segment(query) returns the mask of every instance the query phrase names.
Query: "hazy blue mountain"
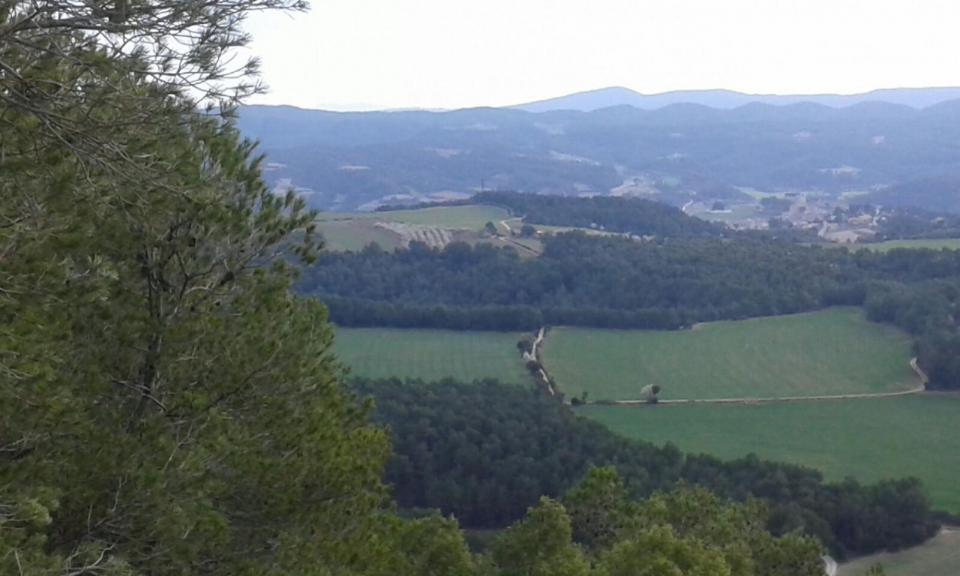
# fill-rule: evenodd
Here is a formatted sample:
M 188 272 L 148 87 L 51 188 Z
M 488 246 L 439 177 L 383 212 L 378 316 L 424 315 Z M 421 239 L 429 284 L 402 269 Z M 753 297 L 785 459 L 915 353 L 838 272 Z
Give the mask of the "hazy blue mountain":
M 695 104 L 722 109 L 731 109 L 754 103 L 785 105 L 807 102 L 833 107 L 844 107 L 866 102 L 881 102 L 918 108 L 924 108 L 949 100 L 960 98 L 960 88 L 949 87 L 884 89 L 853 95 L 774 95 L 748 94 L 727 90 L 704 90 L 676 91 L 647 95 L 622 87 L 609 87 L 518 105 L 513 108 L 534 112 L 543 112 L 559 110 L 593 111 L 608 107 L 626 105 L 645 110 L 653 110 L 680 103 Z
M 371 209 L 382 204 L 410 203 L 465 196 L 482 188 L 569 195 L 624 193 L 643 195 L 673 204 L 737 198 L 739 186 L 764 191 L 870 192 L 887 188 L 894 191 L 877 197 L 889 201 L 891 193 L 905 203 L 930 204 L 927 183 L 950 182 L 960 178 L 960 99 L 920 109 L 903 104 L 865 100 L 842 108 L 807 102 L 778 105 L 751 103 L 730 110 L 682 101 L 651 111 L 623 104 L 590 112 L 556 111 L 533 113 L 516 109 L 479 108 L 444 112 L 410 111 L 354 113 L 338 113 L 282 107 L 249 106 L 241 109 L 239 125 L 248 136 L 259 140 L 268 158 L 265 175 L 271 182 L 299 187 L 314 207 L 333 210 Z M 949 195 L 940 204 L 960 211 L 960 199 Z

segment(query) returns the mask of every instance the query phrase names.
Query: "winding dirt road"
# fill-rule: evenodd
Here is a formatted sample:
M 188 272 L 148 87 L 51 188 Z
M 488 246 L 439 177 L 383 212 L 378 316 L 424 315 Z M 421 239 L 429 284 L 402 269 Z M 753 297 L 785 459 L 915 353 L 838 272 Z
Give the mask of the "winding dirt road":
M 677 399 L 659 400 L 656 405 L 716 404 L 752 404 L 785 403 L 818 401 L 868 399 L 887 398 L 917 394 L 926 390 L 925 384 L 921 384 L 913 388 L 901 391 L 878 393 L 861 393 L 830 395 L 796 396 L 775 397 L 696 399 Z M 644 400 L 616 400 L 608 403 L 613 405 L 636 406 L 646 406 L 651 404 Z

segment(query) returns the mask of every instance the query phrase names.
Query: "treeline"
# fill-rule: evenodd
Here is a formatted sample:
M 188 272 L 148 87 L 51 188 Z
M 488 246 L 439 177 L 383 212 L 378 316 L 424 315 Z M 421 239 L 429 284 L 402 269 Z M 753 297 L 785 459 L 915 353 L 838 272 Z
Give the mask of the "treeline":
M 524 218 L 524 222 L 532 224 L 594 228 L 612 232 L 661 237 L 722 237 L 726 232 L 724 227 L 687 215 L 675 207 L 662 203 L 644 199 L 604 196 L 585 197 L 529 194 L 501 191 L 476 193 L 470 203 L 488 204 L 501 206 Z
M 799 530 L 816 537 L 839 556 L 914 545 L 932 536 L 939 529 L 918 480 L 887 481 L 865 487 L 852 480 L 826 484 L 817 470 L 763 461 L 753 457 L 724 462 L 710 456 L 684 454 L 670 444 L 662 447 L 617 436 L 598 423 L 576 416 L 567 408 L 530 389 L 488 381 L 465 384 L 447 380 L 434 384 L 393 379 L 381 381 L 354 381 L 355 391 L 375 398 L 375 419 L 390 427 L 394 453 L 387 467 L 387 480 L 399 505 L 410 508 L 435 508 L 457 517 L 464 527 L 499 528 L 517 520 L 542 495 L 557 497 L 565 493 L 593 466 L 614 466 L 624 480 L 626 489 L 633 498 L 643 498 L 683 483 L 704 487 L 725 498 L 737 500 L 760 499 L 769 507 L 766 527 L 776 535 Z
M 915 337 L 915 351 L 920 365 L 930 380 L 932 387 L 953 388 L 960 386 L 960 335 L 957 324 L 957 311 L 960 304 L 960 285 L 955 281 L 934 280 L 914 285 L 889 283 L 876 286 L 867 299 L 865 306 L 868 318 L 874 321 L 894 324 Z
M 542 257 L 523 260 L 511 249 L 453 243 L 439 251 L 414 242 L 409 248 L 387 253 L 373 244 L 359 253 L 326 253 L 304 273 L 298 286 L 303 293 L 320 296 L 330 307 L 333 321 L 343 325 L 376 324 L 406 326 L 461 327 L 459 313 L 472 318 L 497 313 L 508 323 L 480 322 L 475 328 L 513 329 L 516 325 L 507 310 L 524 318 L 523 329 L 542 323 L 664 329 L 679 328 L 693 322 L 792 313 L 829 305 L 860 304 L 864 298 L 863 274 L 843 251 L 811 248 L 764 240 L 729 241 L 706 239 L 671 240 L 658 243 L 572 233 L 546 238 Z

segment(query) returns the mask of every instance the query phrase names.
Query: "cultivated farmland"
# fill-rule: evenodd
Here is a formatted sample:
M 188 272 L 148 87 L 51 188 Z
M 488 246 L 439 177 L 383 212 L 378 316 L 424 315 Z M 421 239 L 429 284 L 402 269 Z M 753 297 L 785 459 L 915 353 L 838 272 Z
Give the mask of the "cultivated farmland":
M 440 330 L 362 328 L 337 328 L 336 333 L 335 352 L 340 360 L 351 369 L 351 374 L 362 377 L 385 378 L 396 376 L 402 378 L 419 378 L 430 381 L 450 377 L 466 381 L 485 378 L 495 378 L 505 382 L 533 386 L 516 345 L 523 334 L 517 333 L 444 331 Z
M 805 465 L 822 471 L 828 479 L 839 480 L 849 475 L 864 482 L 915 475 L 922 480 L 936 506 L 960 514 L 960 488 L 957 483 L 960 472 L 960 435 L 956 435 L 956 423 L 960 415 L 960 395 L 924 393 L 892 398 L 802 402 L 749 405 L 683 405 L 648 407 L 588 406 L 577 411 L 581 414 L 601 422 L 616 432 L 660 444 L 671 442 L 684 451 L 710 454 L 727 460 L 753 453 L 762 458 Z
M 873 565 L 879 563 L 883 565 L 887 576 L 956 576 L 960 569 L 960 530 L 955 529 L 942 532 L 936 537 L 923 545 L 898 552 L 877 554 L 865 557 L 840 565 L 837 576 L 861 576 Z
M 404 240 L 402 236 L 380 225 L 376 221 L 365 219 L 356 220 L 330 221 L 319 222 L 317 228 L 324 238 L 326 249 L 334 251 L 358 251 L 374 241 L 387 251 L 404 245 Z
M 317 228 L 327 241 L 327 248 L 331 250 L 359 250 L 371 242 L 376 242 L 387 249 L 403 246 L 414 240 L 425 242 L 432 246 L 441 247 L 452 240 L 455 232 L 465 233 L 481 231 L 487 222 L 492 222 L 502 230 L 498 223 L 510 216 L 503 208 L 481 205 L 434 207 L 406 210 L 360 213 L 321 213 L 317 219 Z
M 571 397 L 587 392 L 591 401 L 639 399 L 642 387 L 653 384 L 662 386 L 661 399 L 705 399 L 782 397 L 895 392 L 918 387 L 919 380 L 910 367 L 911 341 L 907 335 L 891 327 L 867 321 L 859 309 L 839 308 L 814 313 L 705 324 L 683 331 L 602 330 L 565 327 L 552 329 L 544 347 L 544 363 L 562 391 Z

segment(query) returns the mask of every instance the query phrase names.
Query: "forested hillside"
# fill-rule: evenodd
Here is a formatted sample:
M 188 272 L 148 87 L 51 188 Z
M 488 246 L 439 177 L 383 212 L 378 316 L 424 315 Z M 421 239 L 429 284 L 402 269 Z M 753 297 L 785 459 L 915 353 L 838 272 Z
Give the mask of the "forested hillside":
M 521 194 L 514 192 L 482 192 L 473 196 L 470 201 L 474 203 L 487 204 L 508 208 L 513 214 L 523 217 L 525 223 L 568 227 L 591 228 L 612 232 L 645 236 L 670 237 L 721 237 L 726 232 L 722 226 L 691 217 L 674 207 L 650 200 L 599 196 L 585 198 Z
M 573 233 L 546 238 L 543 256 L 533 260 L 522 260 L 511 250 L 454 243 L 439 251 L 415 243 L 408 249 L 387 252 L 372 246 L 358 253 L 323 254 L 314 266 L 305 271 L 299 285 L 302 292 L 324 296 L 335 321 L 347 325 L 379 325 L 456 327 L 469 322 L 486 329 L 531 329 L 543 324 L 561 324 L 672 329 L 695 322 L 797 312 L 832 304 L 859 304 L 863 297 L 863 272 L 851 256 L 842 251 L 810 248 L 785 243 L 758 241 L 688 240 L 639 241 L 622 238 L 599 238 Z
M 725 463 L 706 455 L 686 455 L 669 445 L 662 448 L 616 436 L 596 422 L 579 418 L 554 400 L 535 391 L 489 381 L 468 384 L 446 381 L 434 384 L 394 380 L 355 382 L 354 387 L 377 400 L 377 420 L 388 425 L 393 438 L 395 453 L 387 467 L 387 477 L 401 506 L 437 508 L 455 515 L 465 526 L 486 528 L 503 526 L 515 520 L 543 494 L 556 498 L 568 491 L 591 466 L 613 466 L 623 478 L 626 492 L 634 498 L 645 498 L 658 490 L 668 490 L 679 482 L 700 486 L 733 500 L 760 499 L 770 508 L 766 526 L 777 535 L 799 529 L 820 539 L 838 555 L 861 554 L 889 547 L 909 546 L 924 541 L 938 530 L 918 483 L 905 480 L 862 486 L 853 481 L 828 485 L 815 470 L 749 458 Z
M 326 210 L 372 209 L 380 205 L 450 199 L 451 194 L 465 196 L 479 190 L 499 189 L 563 195 L 606 194 L 621 186 L 671 204 L 745 197 L 734 186 L 767 191 L 818 190 L 833 194 L 957 175 L 958 101 L 949 101 L 922 110 L 879 102 L 865 102 L 841 109 L 808 103 L 777 106 L 755 103 L 727 111 L 683 102 L 652 111 L 622 105 L 589 112 L 561 111 L 534 113 L 511 109 L 482 108 L 444 112 L 413 111 L 338 113 L 281 107 L 246 107 L 241 111 L 240 126 L 245 134 L 260 140 L 271 164 L 267 177 L 273 182 L 287 182 L 306 191 L 311 205 Z M 922 206 L 927 197 L 904 188 L 900 203 Z M 956 197 L 937 204 L 947 210 L 960 210 Z

